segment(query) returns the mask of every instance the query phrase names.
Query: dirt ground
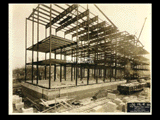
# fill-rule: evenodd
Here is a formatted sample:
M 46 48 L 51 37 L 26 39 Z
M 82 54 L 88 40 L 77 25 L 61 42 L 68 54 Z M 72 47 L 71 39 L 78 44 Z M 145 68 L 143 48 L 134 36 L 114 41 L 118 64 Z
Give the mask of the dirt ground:
M 145 88 L 141 91 L 133 93 L 134 94 L 126 95 L 121 94 L 116 90 L 111 91 L 116 94 L 117 98 L 123 99 L 123 98 L 127 96 L 128 97 L 130 98 L 128 102 L 151 102 L 151 90 L 150 92 L 151 88 L 149 87 L 143 87 Z M 82 104 L 80 105 L 75 105 L 77 106 L 73 105 L 75 107 L 73 108 L 78 108 L 80 110 L 81 109 L 81 105 L 84 107 L 85 107 L 84 109 L 88 107 L 88 108 L 95 105 L 96 107 L 96 104 L 91 101 L 91 97 L 90 97 L 80 100 L 80 103 Z M 34 107 L 33 108 L 34 113 L 38 113 L 39 112 L 34 106 L 32 103 L 25 99 L 22 99 L 22 102 L 24 102 L 24 108 Z M 63 111 L 65 112 L 66 107 L 65 109 L 65 107 L 61 105 L 57 105 L 57 108 L 55 109 L 48 110 L 47 113 L 53 113 Z M 69 81 L 63 81 L 63 84 L 61 83 L 58 82 L 60 81 L 56 81 L 53 86 L 57 85 L 56 84 L 56 83 L 60 85 L 62 85 L 64 84 L 67 85 L 71 83 Z M 18 111 L 16 110 L 14 104 L 13 107 L 13 113 L 22 113 L 22 111 Z M 88 113 L 93 112 L 93 109 L 90 109 L 87 111 Z M 74 112 L 74 110 L 69 110 L 71 111 L 67 111 L 67 112 L 71 113 L 69 112 Z M 42 80 L 40 84 L 44 83 L 43 82 Z M 77 109 L 75 111 L 75 112 L 78 111 Z M 72 80 L 71 84 L 72 82 L 74 83 Z M 121 110 L 120 112 L 122 112 Z M 46 83 L 46 80 L 45 81 Z

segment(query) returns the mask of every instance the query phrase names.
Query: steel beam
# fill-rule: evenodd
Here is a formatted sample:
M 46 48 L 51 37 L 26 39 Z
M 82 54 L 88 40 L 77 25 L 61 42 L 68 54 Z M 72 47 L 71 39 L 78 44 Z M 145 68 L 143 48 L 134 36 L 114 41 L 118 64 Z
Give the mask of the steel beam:
M 54 66 L 54 82 L 56 79 L 56 63 Z M 54 57 L 56 60 L 56 49 L 55 52 L 55 57 Z
M 71 81 L 73 81 L 73 65 L 71 65 Z M 73 61 L 73 48 L 72 50 L 71 61 Z
M 71 12 L 78 7 L 76 6 L 78 5 L 73 5 L 69 7 L 57 16 L 51 21 L 51 25 L 52 25 L 62 18 L 66 15 Z M 46 28 L 48 28 L 50 24 L 49 22 L 46 26 Z M 58 31 L 57 29 L 56 31 Z
M 45 81 L 47 77 L 46 76 L 47 76 L 46 71 L 46 67 L 48 66 L 45 65 Z M 45 29 L 45 39 L 47 36 L 47 29 L 43 28 Z M 45 54 L 45 61 L 47 57 L 47 55 L 46 54 L 47 54 L 46 52 Z
M 27 74 L 27 70 L 26 66 L 27 60 L 27 19 L 26 17 L 25 24 L 25 81 L 26 83 Z
M 95 6 L 105 17 L 115 28 L 117 28 L 113 22 L 102 12 L 98 6 L 94 4 Z
M 60 64 L 60 82 L 62 82 L 62 64 Z M 62 61 L 62 47 L 61 50 L 60 58 Z
M 33 22 L 32 20 L 32 47 L 34 43 L 34 21 L 33 23 L 34 19 L 35 18 L 32 18 Z M 32 85 L 33 83 L 33 75 L 34 77 L 33 73 L 34 69 L 33 67 L 34 57 L 34 53 L 32 48 Z M 33 11 L 34 11 L 34 10 L 33 9 Z M 34 14 L 33 15 L 34 17 Z
M 90 56 L 90 52 L 89 54 L 90 50 L 89 52 L 90 43 L 89 38 L 90 38 L 89 33 L 89 14 L 87 16 L 87 23 L 88 21 L 87 27 L 88 27 L 87 31 L 87 35 L 88 39 L 87 37 L 88 41 L 88 52 L 87 50 L 88 54 L 88 59 Z M 88 74 L 87 77 L 87 85 L 89 85 L 89 81 L 90 73 L 90 69 L 88 65 L 87 74 Z M 89 13 L 88 4 L 87 3 L 87 9 Z M 77 32 L 77 34 L 78 34 L 78 33 Z
M 68 21 L 56 29 L 57 32 L 62 29 L 73 23 L 77 20 L 78 21 L 80 19 L 81 19 L 89 14 L 88 10 L 86 10 L 86 11 L 82 13 L 79 15 L 78 14 L 79 17 L 76 16 L 72 19 Z M 79 19 L 77 19 L 77 18 L 78 18 Z M 78 28 L 78 25 L 77 26 Z
M 66 31 L 65 30 L 65 34 L 69 34 L 71 32 L 76 31 L 76 26 L 72 28 Z M 78 29 L 83 27 L 87 25 L 88 24 L 87 21 L 85 21 L 83 22 L 78 25 Z M 89 20 L 89 24 L 93 23 L 93 22 L 97 21 L 98 17 L 96 16 L 94 17 Z M 74 37 L 76 36 L 76 33 L 75 33 L 71 36 Z
M 51 19 L 52 15 L 51 17 L 52 13 L 52 4 L 50 4 L 50 36 L 49 47 L 50 51 L 49 54 L 49 90 L 51 87 L 51 49 L 52 51 L 51 44 L 51 30 L 52 32 L 51 25 Z
M 66 82 L 66 65 L 64 65 L 64 78 Z M 66 60 L 66 54 L 64 54 L 64 60 Z
M 38 8 L 38 12 L 37 15 L 38 13 L 37 19 L 37 23 L 38 21 L 37 26 L 37 44 L 39 41 L 39 6 Z M 39 73 L 38 63 L 37 66 L 37 79 L 36 83 L 38 86 Z M 37 46 L 37 62 L 39 61 L 39 53 L 38 51 L 39 47 L 39 43 Z
M 79 18 L 78 12 L 78 6 L 77 8 L 76 11 L 77 9 L 76 14 L 77 12 L 76 21 L 76 31 L 77 35 L 76 36 L 77 44 L 76 48 L 77 46 L 76 52 L 78 55 L 78 46 L 79 48 L 78 43 L 79 42 L 78 35 L 78 21 L 80 17 L 81 18 L 85 16 L 85 13 L 88 13 L 86 11 L 82 14 L 81 12 L 80 16 L 81 15 Z M 76 57 L 76 75 L 75 86 L 77 86 L 78 76 L 78 65 L 77 67 L 78 61 L 78 57 Z

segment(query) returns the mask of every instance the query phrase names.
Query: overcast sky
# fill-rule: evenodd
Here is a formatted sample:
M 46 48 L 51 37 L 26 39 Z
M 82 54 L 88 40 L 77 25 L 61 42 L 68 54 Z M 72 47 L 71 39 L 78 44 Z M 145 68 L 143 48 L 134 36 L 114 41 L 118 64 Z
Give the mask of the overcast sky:
M 97 5 L 118 28 L 121 31 L 126 31 L 130 33 L 130 34 L 134 34 L 138 37 L 144 22 L 145 17 L 147 17 L 147 19 L 141 35 L 140 40 L 143 44 L 145 49 L 151 53 L 151 21 L 152 15 L 151 8 L 151 4 L 97 4 Z M 33 10 L 33 8 L 37 8 L 37 4 L 9 4 L 9 66 L 13 68 L 12 69 L 20 67 L 23 67 L 25 63 L 25 19 L 30 15 Z M 89 4 L 89 7 L 90 11 L 99 16 L 101 19 L 106 20 L 106 19 L 96 8 L 93 4 Z M 82 5 L 86 8 L 86 3 Z

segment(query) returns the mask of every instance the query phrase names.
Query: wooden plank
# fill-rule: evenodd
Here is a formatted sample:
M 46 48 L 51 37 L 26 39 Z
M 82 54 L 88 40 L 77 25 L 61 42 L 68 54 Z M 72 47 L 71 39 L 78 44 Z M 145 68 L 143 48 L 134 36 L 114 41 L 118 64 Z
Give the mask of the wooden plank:
M 37 103 L 36 103 L 30 99 L 31 98 L 25 97 L 31 102 L 32 102 L 37 109 L 38 110 L 40 110 Z
M 60 102 L 58 103 L 67 109 L 67 108 L 69 108 L 62 103 Z
M 73 107 L 65 101 L 61 101 L 63 102 L 70 107 Z
M 49 107 L 48 103 L 46 102 L 42 99 L 40 99 L 45 106 L 48 107 Z

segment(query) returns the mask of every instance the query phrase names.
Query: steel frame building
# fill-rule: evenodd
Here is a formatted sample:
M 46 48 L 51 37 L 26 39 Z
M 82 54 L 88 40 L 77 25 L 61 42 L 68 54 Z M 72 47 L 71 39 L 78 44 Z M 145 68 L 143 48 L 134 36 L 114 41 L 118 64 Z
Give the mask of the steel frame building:
M 25 82 L 27 82 L 26 78 L 27 76 L 27 65 L 32 65 L 32 78 L 31 82 L 33 85 L 33 66 L 36 65 L 37 72 L 37 76 L 36 85 L 38 85 L 39 77 L 38 79 L 39 70 L 38 72 L 39 66 L 45 66 L 45 80 L 46 78 L 46 67 L 49 66 L 49 75 L 48 86 L 47 88 L 51 89 L 51 66 L 54 66 L 54 82 L 56 79 L 56 67 L 60 65 L 60 82 L 62 82 L 62 69 L 63 67 L 65 80 L 66 80 L 66 67 L 71 67 L 71 82 L 75 77 L 75 86 L 77 86 L 77 82 L 78 78 L 83 79 L 85 75 L 84 69 L 87 69 L 87 84 L 89 84 L 90 75 L 91 69 L 97 84 L 99 77 L 103 78 L 103 82 L 107 78 L 111 79 L 112 78 L 116 79 L 120 79 L 124 78 L 126 67 L 129 63 L 132 70 L 135 73 L 140 70 L 142 71 L 147 70 L 145 66 L 150 64 L 145 62 L 146 58 L 142 56 L 145 54 L 149 54 L 143 47 L 143 45 L 138 39 L 135 35 L 132 35 L 125 31 L 121 32 L 110 20 L 104 21 L 97 16 L 99 15 L 95 15 L 89 10 L 87 4 L 87 9 L 80 5 L 76 4 L 70 5 L 66 4 L 66 7 L 60 5 L 54 4 L 39 4 L 33 11 L 27 19 L 26 17 L 25 28 Z M 27 45 L 28 39 L 27 29 L 28 25 L 27 26 L 28 21 L 32 21 L 32 39 L 32 44 L 29 48 Z M 39 39 L 39 27 L 40 25 L 44 26 L 45 34 L 45 38 L 42 40 Z M 27 62 L 27 50 L 32 51 L 32 62 Z M 39 52 L 45 53 L 45 60 L 39 60 Z M 64 38 L 56 35 L 61 30 L 64 34 Z M 34 51 L 38 52 L 37 53 L 37 62 L 34 61 Z M 35 34 L 37 37 L 36 44 L 34 44 L 34 38 Z M 71 60 L 69 63 L 66 58 L 66 57 L 70 56 Z M 137 78 L 137 74 L 132 74 L 132 78 Z M 37 24 L 37 33 L 34 32 L 35 28 L 35 24 Z M 70 33 L 71 39 L 65 38 Z M 54 59 L 50 58 L 52 53 L 54 53 Z M 46 54 L 49 53 L 49 59 L 46 59 Z M 57 55 L 60 55 L 60 59 L 57 59 Z M 54 36 L 52 33 L 53 29 L 55 32 Z M 47 37 L 47 30 L 50 31 Z M 72 72 L 74 68 L 74 73 Z M 55 9 L 59 8 L 60 10 Z

